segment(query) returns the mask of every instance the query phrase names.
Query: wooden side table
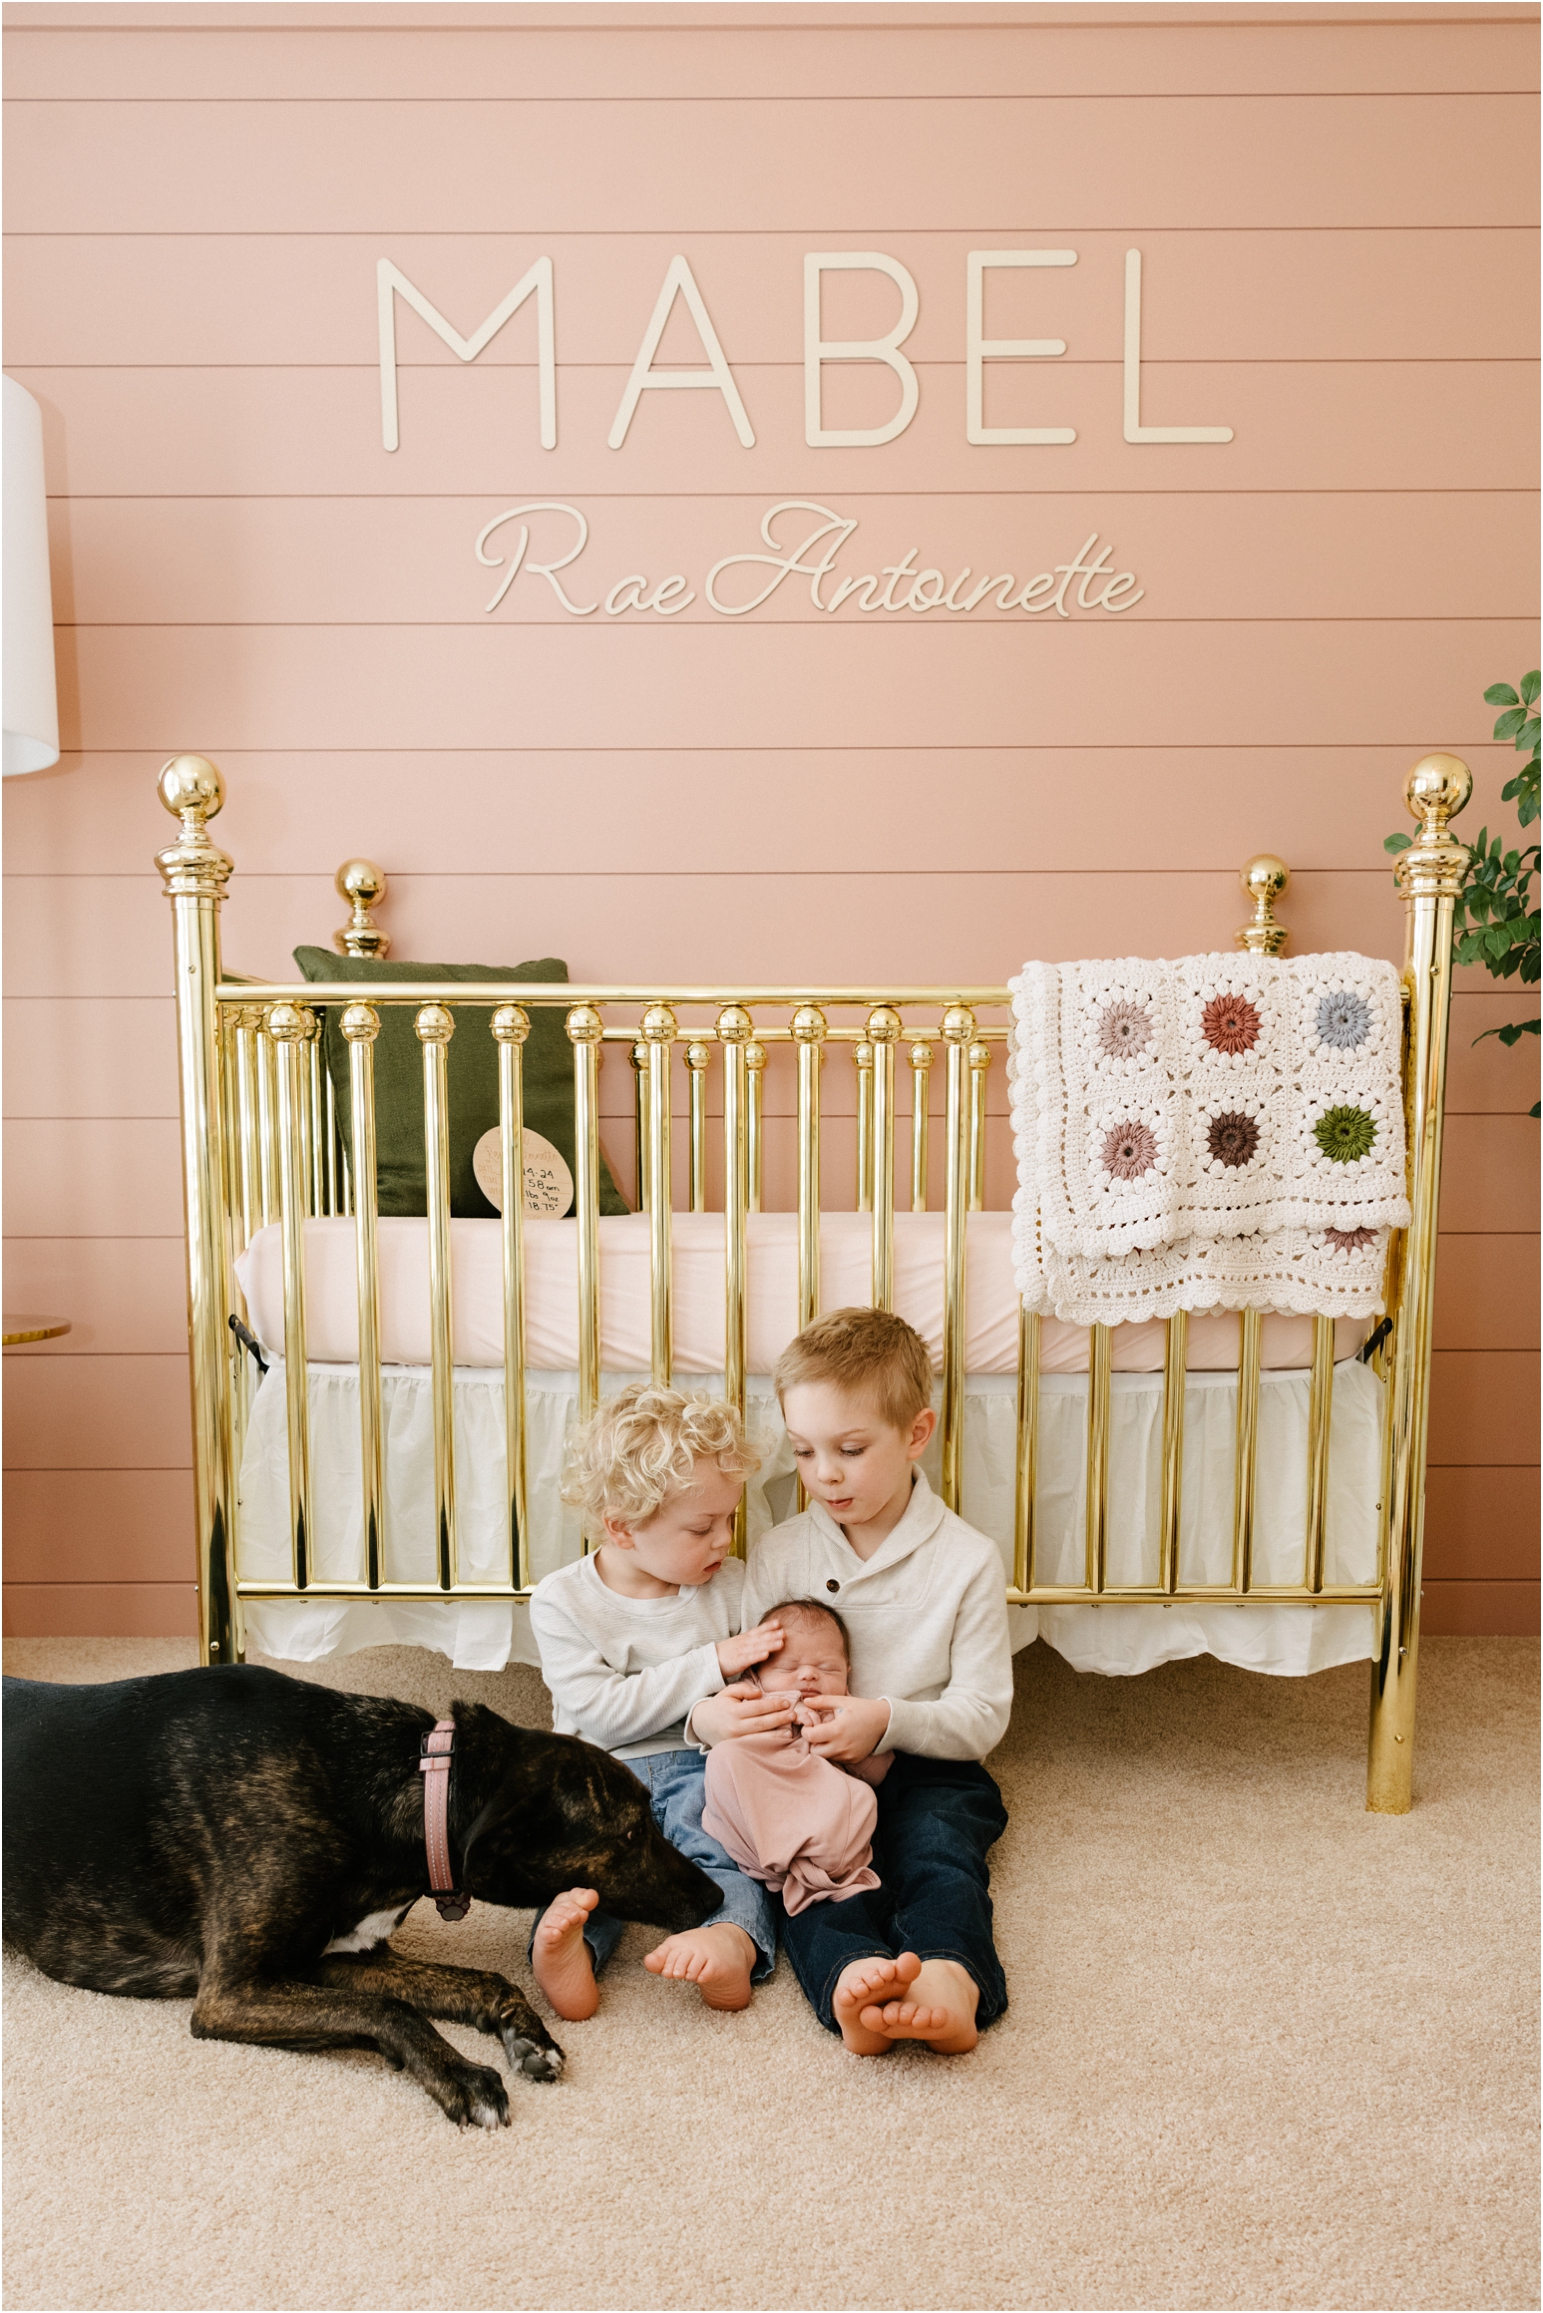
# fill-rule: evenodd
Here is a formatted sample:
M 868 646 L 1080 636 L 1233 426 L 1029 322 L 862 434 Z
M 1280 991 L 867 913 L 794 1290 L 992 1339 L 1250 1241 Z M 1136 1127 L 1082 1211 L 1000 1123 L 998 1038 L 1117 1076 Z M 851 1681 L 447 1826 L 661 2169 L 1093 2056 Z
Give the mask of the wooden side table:
M 56 1317 L 28 1314 L 5 1314 L 0 1322 L 3 1327 L 3 1347 L 39 1342 L 67 1334 L 71 1329 L 71 1321 Z

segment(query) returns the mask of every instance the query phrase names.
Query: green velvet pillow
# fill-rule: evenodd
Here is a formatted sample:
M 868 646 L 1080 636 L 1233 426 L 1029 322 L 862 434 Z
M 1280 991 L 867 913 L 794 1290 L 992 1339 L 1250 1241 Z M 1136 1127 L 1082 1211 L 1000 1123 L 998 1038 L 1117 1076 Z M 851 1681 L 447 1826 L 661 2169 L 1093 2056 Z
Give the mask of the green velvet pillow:
M 426 1211 L 422 1048 L 414 1031 L 414 1006 L 383 1006 L 375 1056 L 378 1209 L 382 1215 L 422 1216 Z M 490 1032 L 492 1007 L 455 1006 L 456 1031 L 447 1050 L 451 1208 L 454 1217 L 490 1217 L 495 1212 L 474 1180 L 473 1155 L 478 1138 L 499 1122 L 498 1047 Z M 573 1060 L 561 1010 L 532 1008 L 531 1031 L 523 1050 L 524 1122 L 549 1140 L 575 1171 Z M 567 965 L 551 957 L 504 968 L 339 956 L 326 949 L 302 946 L 293 953 L 307 981 L 358 983 L 367 998 L 369 985 L 396 982 L 567 981 Z M 349 1051 L 335 1007 L 324 1010 L 324 1049 L 344 1138 L 352 1155 Z M 628 1212 L 602 1156 L 598 1200 L 602 1214 Z

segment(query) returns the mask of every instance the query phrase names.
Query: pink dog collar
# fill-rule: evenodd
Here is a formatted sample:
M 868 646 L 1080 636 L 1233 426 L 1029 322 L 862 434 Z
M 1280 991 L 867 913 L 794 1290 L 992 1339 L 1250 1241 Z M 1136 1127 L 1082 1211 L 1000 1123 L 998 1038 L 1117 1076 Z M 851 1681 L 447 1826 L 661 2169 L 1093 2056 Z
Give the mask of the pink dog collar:
M 455 1723 L 448 1719 L 437 1722 L 432 1732 L 421 1739 L 420 1773 L 424 1776 L 424 1830 L 430 1888 L 442 1917 L 452 1922 L 465 1918 L 471 1906 L 470 1896 L 455 1889 L 448 1834 L 448 1787 L 455 1737 Z

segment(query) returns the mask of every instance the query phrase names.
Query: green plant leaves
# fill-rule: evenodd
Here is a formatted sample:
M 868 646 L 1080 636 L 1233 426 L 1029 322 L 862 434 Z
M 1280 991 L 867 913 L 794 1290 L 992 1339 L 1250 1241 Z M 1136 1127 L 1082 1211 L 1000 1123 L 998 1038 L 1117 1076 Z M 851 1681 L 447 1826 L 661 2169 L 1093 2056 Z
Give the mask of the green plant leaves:
M 1517 692 L 1505 683 L 1497 683 L 1486 689 L 1483 695 L 1486 702 L 1494 705 L 1513 706 L 1519 704 Z
M 1533 703 L 1538 697 L 1541 683 L 1543 683 L 1539 670 L 1532 670 L 1523 677 L 1520 686 L 1522 700 L 1529 704 Z

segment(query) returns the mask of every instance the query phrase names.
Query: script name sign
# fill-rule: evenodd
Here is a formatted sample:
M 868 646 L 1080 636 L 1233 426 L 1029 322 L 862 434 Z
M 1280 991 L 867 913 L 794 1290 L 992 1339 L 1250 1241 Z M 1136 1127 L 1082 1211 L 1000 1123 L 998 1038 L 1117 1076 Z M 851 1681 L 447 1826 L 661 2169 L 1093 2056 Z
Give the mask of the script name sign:
M 1114 550 L 1091 532 L 1071 558 L 1021 581 L 1013 572 L 959 570 L 951 579 L 941 567 L 917 567 L 921 550 L 914 547 L 874 572 L 837 567 L 860 523 L 814 500 L 781 500 L 766 510 L 759 528 L 767 550 L 723 555 L 706 571 L 699 593 L 707 608 L 723 617 L 742 617 L 763 608 L 790 581 L 806 580 L 813 609 L 831 615 L 849 605 L 861 612 L 970 614 L 988 603 L 995 611 L 1071 616 L 1074 610 L 1120 614 L 1144 597 L 1133 573 L 1111 570 Z M 478 562 L 503 573 L 484 610 L 496 611 L 519 576 L 547 587 L 563 611 L 574 617 L 639 612 L 674 617 L 700 598 L 686 574 L 625 573 L 602 595 L 586 601 L 578 573 L 563 581 L 588 544 L 589 523 L 578 506 L 544 499 L 509 508 L 484 525 L 474 544 Z

